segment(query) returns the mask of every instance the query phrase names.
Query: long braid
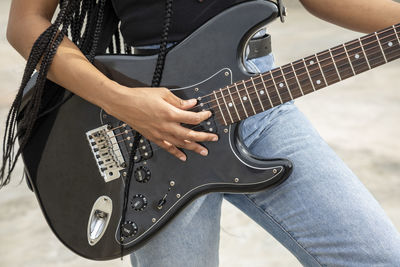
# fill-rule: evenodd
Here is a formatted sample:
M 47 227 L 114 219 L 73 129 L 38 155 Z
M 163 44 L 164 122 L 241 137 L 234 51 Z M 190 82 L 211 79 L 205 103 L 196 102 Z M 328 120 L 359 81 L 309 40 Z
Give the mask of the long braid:
M 67 7 L 67 3 L 63 3 L 61 7 L 59 15 L 54 24 L 49 27 L 45 32 L 43 32 L 35 42 L 28 58 L 20 88 L 14 101 L 13 102 L 6 120 L 5 135 L 3 141 L 3 159 L 2 166 L 0 170 L 0 187 L 9 183 L 11 173 L 15 166 L 19 153 L 12 155 L 15 142 L 16 142 L 16 137 L 22 136 L 21 131 L 15 133 L 17 125 L 17 116 L 22 102 L 23 90 L 27 84 L 37 64 L 44 53 L 46 48 L 49 44 L 54 33 L 56 33 L 56 29 L 60 24 L 65 15 L 65 12 Z M 21 119 L 21 125 L 29 123 L 30 119 L 31 118 Z M 8 173 L 5 179 L 4 178 L 6 170 L 8 166 Z M 27 110 L 30 107 L 33 105 L 28 105 Z M 23 137 L 20 141 L 24 141 Z
M 161 80 L 166 58 L 167 50 L 168 37 L 171 24 L 172 10 L 172 6 L 173 0 L 166 0 L 165 10 L 165 14 L 162 32 L 161 39 L 160 48 L 158 56 L 157 62 L 153 76 L 152 83 L 151 87 L 159 87 Z M 122 260 L 124 250 L 123 241 L 122 230 L 122 226 L 125 222 L 129 194 L 131 179 L 133 174 L 134 166 L 134 156 L 135 156 L 141 135 L 139 132 L 136 132 L 134 139 L 134 143 L 130 153 L 128 169 L 127 175 L 127 179 L 125 185 L 124 196 L 123 201 L 122 214 L 120 222 L 120 229 L 119 233 L 121 242 L 120 243 L 120 250 L 121 258 Z
M 160 49 L 157 60 L 157 64 L 153 75 L 152 85 L 150 86 L 154 87 L 158 87 L 160 84 L 162 77 L 163 70 L 165 65 L 165 59 L 167 51 L 167 46 L 169 30 L 171 25 L 172 10 L 172 6 L 173 0 L 166 0 L 165 12 L 165 16 L 163 26 L 163 31 L 161 40 Z
M 101 29 L 105 3 L 106 0 L 60 0 L 60 10 L 53 24 L 48 27 L 37 39 L 34 44 L 29 55 L 20 86 L 16 96 L 12 104 L 6 120 L 5 132 L 3 142 L 3 151 L 2 164 L 0 170 L 0 188 L 9 183 L 11 174 L 22 151 L 27 144 L 31 135 L 41 107 L 45 84 L 48 71 L 58 48 L 64 37 L 69 32 L 74 43 L 81 49 L 84 54 L 89 54 L 88 59 L 92 62 L 95 54 Z M 30 79 L 36 67 L 39 67 L 38 75 L 35 84 L 31 90 L 32 95 L 22 113 L 20 109 L 23 97 L 23 91 Z M 18 151 L 14 155 L 14 147 L 18 137 L 20 145 Z M 86 20 L 86 25 L 82 34 L 85 18 Z M 93 38 L 87 38 L 93 34 Z

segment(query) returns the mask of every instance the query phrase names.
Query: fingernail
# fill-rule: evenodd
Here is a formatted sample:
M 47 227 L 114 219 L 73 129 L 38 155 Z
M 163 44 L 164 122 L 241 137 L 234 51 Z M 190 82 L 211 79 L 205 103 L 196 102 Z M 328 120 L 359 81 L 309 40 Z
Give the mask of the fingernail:
M 210 111 L 209 114 L 208 118 L 212 116 L 212 113 Z
M 208 155 L 208 151 L 207 150 L 203 150 L 199 153 L 203 156 L 207 156 Z
M 186 161 L 186 157 L 182 156 L 178 158 L 182 161 Z
M 191 105 L 198 103 L 197 102 L 197 100 L 195 99 L 191 99 L 186 101 Z
M 218 141 L 218 137 L 216 136 L 212 138 L 212 141 Z

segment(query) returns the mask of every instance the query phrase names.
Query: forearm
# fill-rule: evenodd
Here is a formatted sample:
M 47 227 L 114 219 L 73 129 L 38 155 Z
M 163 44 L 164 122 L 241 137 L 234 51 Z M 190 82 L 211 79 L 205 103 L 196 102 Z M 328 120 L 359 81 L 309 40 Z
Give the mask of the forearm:
M 322 19 L 346 28 L 367 33 L 376 31 L 395 24 L 400 23 L 400 4 L 391 0 L 300 0 L 307 10 L 316 16 Z
M 55 55 L 47 76 L 51 80 L 92 103 L 105 108 L 113 92 L 119 88 L 117 84 L 109 79 L 94 67 L 86 58 L 75 44 L 65 36 Z M 50 26 L 50 22 L 47 18 L 35 15 L 25 17 L 23 20 L 9 22 L 8 32 L 7 36 L 10 43 L 25 59 L 27 59 L 34 42 L 42 32 Z

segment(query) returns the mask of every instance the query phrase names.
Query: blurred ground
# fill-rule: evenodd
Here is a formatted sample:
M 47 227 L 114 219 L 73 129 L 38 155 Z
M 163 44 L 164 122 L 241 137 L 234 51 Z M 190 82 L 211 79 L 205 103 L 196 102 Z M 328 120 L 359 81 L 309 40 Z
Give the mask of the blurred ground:
M 371 191 L 384 208 L 398 229 L 400 229 L 400 179 L 399 174 L 400 168 L 399 143 L 400 127 L 399 61 L 380 68 L 314 94 L 297 101 L 297 105 L 304 111 L 325 139 L 345 161 Z M 89 261 L 77 256 L 64 247 L 55 237 L 46 224 L 34 196 L 24 184 L 18 186 L 18 181 L 22 171 L 22 166 L 18 165 L 13 183 L 0 192 L 0 267 L 27 266 L 33 267 L 40 266 L 50 267 L 57 266 L 79 267 L 88 266 L 130 266 L 127 257 L 123 263 L 119 260 L 104 262 Z M 224 203 L 222 221 L 220 267 L 250 266 L 299 266 L 298 261 L 268 234 L 229 203 Z M 275 22 L 269 30 L 273 37 L 274 50 L 278 66 L 360 36 L 360 34 L 345 30 L 321 21 L 311 16 L 294 1 L 287 1 L 289 6 L 289 15 L 285 24 Z M 6 113 L 21 79 L 25 62 L 8 44 L 5 39 L 5 32 L 10 0 L 0 0 L 0 132 L 3 136 Z

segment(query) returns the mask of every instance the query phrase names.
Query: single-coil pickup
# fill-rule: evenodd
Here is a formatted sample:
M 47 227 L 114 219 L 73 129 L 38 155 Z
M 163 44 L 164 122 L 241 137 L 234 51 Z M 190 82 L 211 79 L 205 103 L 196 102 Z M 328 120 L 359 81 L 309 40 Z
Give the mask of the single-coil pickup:
M 109 130 L 107 124 L 100 127 L 87 132 L 86 135 L 97 164 L 99 170 L 105 181 L 105 182 L 109 182 L 115 179 L 120 178 L 121 174 L 120 171 L 124 169 L 126 165 L 116 138 L 113 130 Z

